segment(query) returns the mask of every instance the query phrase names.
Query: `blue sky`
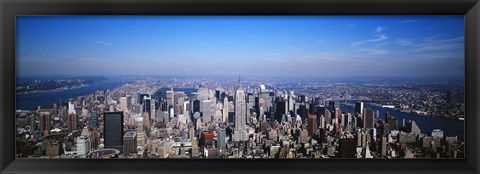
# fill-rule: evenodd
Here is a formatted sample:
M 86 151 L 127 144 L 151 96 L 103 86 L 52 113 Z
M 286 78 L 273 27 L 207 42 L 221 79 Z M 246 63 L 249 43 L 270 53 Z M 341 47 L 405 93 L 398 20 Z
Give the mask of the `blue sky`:
M 169 75 L 173 74 L 190 75 L 232 75 L 240 73 L 246 75 L 279 76 L 406 76 L 464 76 L 464 16 L 246 16 L 240 17 L 228 16 L 65 16 L 17 16 L 17 76 L 40 75 Z

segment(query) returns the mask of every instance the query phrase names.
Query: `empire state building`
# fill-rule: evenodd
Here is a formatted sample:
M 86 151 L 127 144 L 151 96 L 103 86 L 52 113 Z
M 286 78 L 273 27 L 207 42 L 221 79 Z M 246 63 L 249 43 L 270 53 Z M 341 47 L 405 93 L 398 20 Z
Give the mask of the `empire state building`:
M 247 138 L 246 125 L 246 108 L 245 93 L 241 85 L 240 78 L 239 76 L 238 86 L 235 97 L 235 125 L 234 132 L 233 141 L 247 141 L 248 137 Z

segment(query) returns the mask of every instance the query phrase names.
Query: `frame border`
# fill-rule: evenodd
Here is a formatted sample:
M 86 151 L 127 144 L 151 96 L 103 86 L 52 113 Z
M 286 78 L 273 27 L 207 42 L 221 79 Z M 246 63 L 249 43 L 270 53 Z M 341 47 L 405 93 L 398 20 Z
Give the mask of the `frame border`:
M 474 173 L 479 173 L 480 160 L 479 129 L 479 87 L 480 29 L 480 4 L 478 0 L 330 0 L 215 0 L 108 0 L 99 1 L 89 0 L 0 0 L 1 19 L 0 24 L 0 36 L 2 40 L 0 44 L 0 85 L 0 173 L 112 173 L 116 172 L 129 173 L 282 173 L 348 173 L 352 172 L 363 173 Z M 349 159 L 310 160 L 295 159 L 291 160 L 277 159 L 230 159 L 226 160 L 216 159 L 189 160 L 181 159 L 158 159 L 154 160 L 130 159 L 77 159 L 73 160 L 65 159 L 15 159 L 15 128 L 14 124 L 15 100 L 15 21 L 16 15 L 465 15 L 465 89 L 466 115 L 465 130 L 466 150 L 465 159 L 445 159 L 387 160 L 373 159 L 369 160 Z

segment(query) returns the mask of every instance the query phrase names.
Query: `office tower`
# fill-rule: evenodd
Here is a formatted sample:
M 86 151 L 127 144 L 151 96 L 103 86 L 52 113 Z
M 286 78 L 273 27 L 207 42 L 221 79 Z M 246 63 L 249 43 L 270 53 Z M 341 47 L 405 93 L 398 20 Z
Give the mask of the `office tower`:
M 366 128 L 373 128 L 374 126 L 374 111 L 370 109 L 366 108 L 365 110 L 364 108 L 364 114 L 363 112 L 364 118 L 364 123 L 363 127 Z
M 144 103 L 144 98 L 150 95 L 148 94 L 140 94 L 140 105 L 143 105 Z
M 223 119 L 222 121 L 226 123 L 228 123 L 228 109 L 229 111 L 228 105 L 229 105 L 227 97 L 226 97 L 222 100 L 224 100 L 223 103 L 223 108 L 222 113 Z
M 326 128 L 325 127 L 325 117 L 322 115 L 321 114 L 319 121 L 319 125 L 320 123 L 319 127 L 322 129 Z
M 383 136 L 382 135 L 382 140 L 381 140 L 382 142 L 381 147 L 382 145 L 382 150 L 381 155 L 383 156 L 387 156 L 387 137 Z
M 387 124 L 388 122 L 388 126 L 390 130 L 397 130 L 399 129 L 398 124 L 398 120 L 396 118 L 392 117 L 390 119 L 389 117 Z
M 40 120 L 39 125 L 39 127 L 40 131 L 44 131 L 45 130 L 49 131 L 51 128 L 51 118 L 50 114 L 41 114 L 40 117 L 39 122 Z
M 151 128 L 151 124 L 152 125 L 150 121 L 149 116 L 147 112 L 145 112 L 142 114 L 143 124 L 144 129 L 146 132 L 148 136 L 149 134 L 149 132 Z
M 67 127 L 69 131 L 76 130 L 77 130 L 77 122 L 78 124 L 77 115 L 75 114 L 69 114 L 67 117 Z
M 335 114 L 334 112 L 335 116 L 333 121 L 335 122 L 331 125 L 335 125 L 339 126 L 339 122 L 338 121 L 341 115 L 341 111 L 339 107 L 336 107 L 335 110 Z
M 169 115 L 170 119 L 174 117 L 174 108 L 172 107 L 170 107 L 169 111 Z
M 97 112 L 96 110 L 92 110 L 90 114 L 91 114 L 89 119 L 90 127 L 94 129 L 97 128 L 98 128 L 98 117 Z
M 212 118 L 210 117 L 212 117 L 211 106 L 211 101 L 209 100 L 203 100 L 202 103 L 202 117 L 204 122 L 211 122 Z
M 108 148 L 114 148 L 118 150 L 123 150 L 123 121 L 124 119 L 123 112 L 105 112 L 104 115 L 104 131 L 105 147 Z
M 69 101 L 68 104 L 68 114 L 76 114 L 75 107 L 73 101 Z
M 331 113 L 329 109 L 325 109 L 324 112 L 325 110 L 324 114 L 325 118 L 325 124 L 327 125 L 331 125 L 332 122 Z
M 281 123 L 282 121 L 282 116 L 285 115 L 286 115 L 285 109 L 286 109 L 285 105 L 285 101 L 282 101 L 278 100 L 277 102 L 276 100 L 275 106 L 276 104 L 275 109 L 275 120 L 276 120 Z
M 156 114 L 155 103 L 155 99 L 151 99 L 151 103 L 150 107 L 149 111 L 150 109 L 150 119 L 152 120 L 156 120 Z
M 199 88 L 197 91 L 197 99 L 201 101 L 206 100 L 210 99 L 209 98 L 209 92 L 208 88 Z
M 141 102 L 141 98 L 140 94 L 141 96 L 140 91 L 137 91 L 135 94 L 135 103 L 133 104 L 140 104 Z
M 245 93 L 243 89 L 242 88 L 240 79 L 239 77 L 238 86 L 238 87 L 236 91 L 235 100 L 235 125 L 233 141 L 245 141 L 247 140 L 246 127 L 246 110 Z
M 82 156 L 87 155 L 90 151 L 91 147 L 90 144 L 90 140 L 88 136 L 84 136 L 82 135 L 78 137 L 77 137 L 76 141 L 77 145 L 77 155 Z
M 173 106 L 175 105 L 174 100 L 174 94 L 173 87 L 171 87 L 170 90 L 166 91 L 167 105 L 169 106 Z
M 144 96 L 143 101 L 143 108 L 142 112 L 147 112 L 149 115 L 150 117 L 151 113 L 151 97 L 149 96 Z
M 290 91 L 290 95 L 288 95 L 288 111 L 294 111 L 294 102 L 295 104 L 294 99 L 294 91 Z
M 218 128 L 217 131 L 217 148 L 219 148 L 220 152 L 221 153 L 225 153 L 227 152 L 226 143 L 226 129 L 224 128 Z
M 308 117 L 307 125 L 308 127 L 308 136 L 311 137 L 312 137 L 315 132 L 316 132 L 318 127 L 317 124 L 317 116 L 314 114 L 310 114 Z
M 127 105 L 127 109 L 130 110 L 132 107 L 132 97 L 130 95 L 126 95 L 126 99 L 127 103 L 126 101 Z
M 125 155 L 127 155 L 132 153 L 136 153 L 137 151 L 137 136 L 136 132 L 132 131 L 129 131 L 124 135 L 123 140 L 123 146 L 124 144 L 123 151 Z
M 195 100 L 194 99 L 193 104 L 192 110 L 193 109 L 192 111 L 193 113 L 198 112 L 200 112 L 200 100 Z
M 300 115 L 300 116 L 302 120 L 306 120 L 308 115 L 308 111 L 305 105 L 304 104 L 300 104 L 299 108 L 297 110 L 297 114 Z
M 356 102 L 355 105 L 355 113 L 363 114 L 364 107 L 364 103 L 362 102 Z
M 254 108 L 255 104 L 255 97 L 253 93 L 248 93 L 247 97 L 248 101 L 247 102 L 249 107 L 246 109 L 249 109 Z
M 120 98 L 120 110 L 124 112 L 128 112 L 127 99 L 127 97 L 123 96 L 121 97 Z

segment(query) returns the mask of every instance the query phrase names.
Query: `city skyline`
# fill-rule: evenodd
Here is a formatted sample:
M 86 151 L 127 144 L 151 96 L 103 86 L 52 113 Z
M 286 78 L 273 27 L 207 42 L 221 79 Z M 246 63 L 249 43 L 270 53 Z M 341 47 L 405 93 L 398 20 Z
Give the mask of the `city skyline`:
M 17 76 L 44 75 L 145 75 L 166 74 L 189 75 L 193 74 L 218 75 L 235 75 L 239 73 L 246 76 L 258 75 L 271 76 L 333 76 L 337 77 L 364 76 L 384 77 L 393 76 L 415 76 L 419 77 L 442 76 L 464 76 L 464 26 L 463 16 L 390 16 L 386 17 L 370 16 L 313 16 L 291 17 L 255 16 L 243 17 L 225 16 L 221 17 L 201 16 L 145 16 L 141 17 L 81 16 L 44 16 L 40 17 L 22 16 L 17 18 Z

